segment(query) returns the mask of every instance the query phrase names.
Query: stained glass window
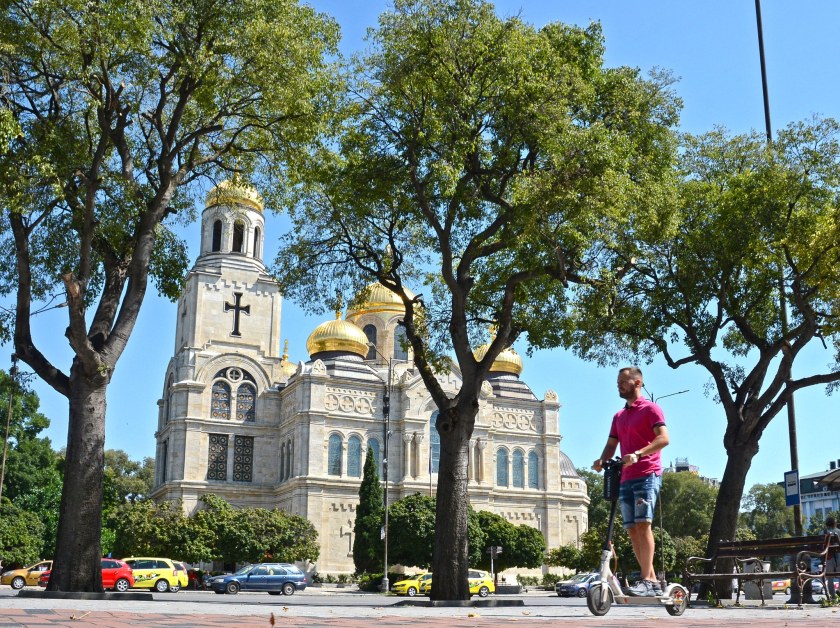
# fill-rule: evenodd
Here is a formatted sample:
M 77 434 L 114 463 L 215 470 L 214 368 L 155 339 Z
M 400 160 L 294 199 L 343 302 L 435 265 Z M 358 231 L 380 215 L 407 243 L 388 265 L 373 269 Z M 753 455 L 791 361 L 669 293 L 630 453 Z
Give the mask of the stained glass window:
M 536 452 L 532 451 L 528 455 L 528 487 L 534 489 L 539 489 L 539 460 Z
M 222 381 L 216 381 L 213 385 L 212 390 L 211 417 L 215 419 L 230 419 L 231 388 L 227 382 Z
M 349 438 L 348 447 L 347 475 L 351 477 L 361 477 L 361 439 L 357 436 L 354 435 Z
M 236 435 L 234 439 L 234 459 L 233 480 L 239 482 L 252 482 L 254 437 Z
M 502 486 L 508 486 L 508 451 L 500 447 L 497 451 L 497 485 Z
M 328 444 L 328 474 L 340 476 L 342 467 L 342 441 L 340 435 L 334 434 L 330 436 Z
M 435 410 L 430 419 L 430 473 L 439 473 L 440 455 L 440 437 L 436 425 L 436 421 L 439 413 Z
M 256 395 L 254 387 L 250 384 L 242 384 L 237 390 L 237 419 L 246 422 L 254 422 L 255 418 L 255 397 Z
M 220 434 L 209 434 L 209 441 L 207 481 L 227 481 L 227 463 L 228 441 L 228 435 Z
M 524 488 L 524 454 L 522 450 L 518 449 L 513 451 L 512 460 L 512 464 L 513 486 L 519 488 Z

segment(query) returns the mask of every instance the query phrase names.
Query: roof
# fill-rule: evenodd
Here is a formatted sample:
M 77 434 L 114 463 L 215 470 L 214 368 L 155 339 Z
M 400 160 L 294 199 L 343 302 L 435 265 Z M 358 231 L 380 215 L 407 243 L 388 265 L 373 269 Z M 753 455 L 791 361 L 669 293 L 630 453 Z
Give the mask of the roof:
M 580 477 L 575 468 L 570 458 L 564 453 L 561 451 L 559 452 L 560 460 L 560 473 L 561 477 L 571 477 L 578 478 Z

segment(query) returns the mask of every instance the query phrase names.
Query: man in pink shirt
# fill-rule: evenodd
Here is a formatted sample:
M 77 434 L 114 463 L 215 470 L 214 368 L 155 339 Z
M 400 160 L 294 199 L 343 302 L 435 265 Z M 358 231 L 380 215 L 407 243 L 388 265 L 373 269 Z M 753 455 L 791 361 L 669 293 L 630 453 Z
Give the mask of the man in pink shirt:
M 607 442 L 599 459 L 594 462 L 592 468 L 598 472 L 602 471 L 602 461 L 611 459 L 620 444 L 623 464 L 619 494 L 619 499 L 624 527 L 628 532 L 641 572 L 641 581 L 628 589 L 628 594 L 642 596 L 654 596 L 663 594 L 656 576 L 653 564 L 655 546 L 652 528 L 654 509 L 661 485 L 662 468 L 660 451 L 670 443 L 663 413 L 657 404 L 642 397 L 643 376 L 638 367 L 626 367 L 619 370 L 617 382 L 619 396 L 625 400 L 625 407 L 614 415 Z

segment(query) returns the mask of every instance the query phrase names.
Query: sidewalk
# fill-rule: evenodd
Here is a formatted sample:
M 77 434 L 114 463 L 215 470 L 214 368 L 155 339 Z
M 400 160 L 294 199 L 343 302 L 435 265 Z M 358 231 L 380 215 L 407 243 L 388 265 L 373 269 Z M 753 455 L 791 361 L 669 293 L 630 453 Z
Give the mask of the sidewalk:
M 524 605 L 486 608 L 395 606 L 405 598 L 381 597 L 381 605 L 349 604 L 331 596 L 331 591 L 318 592 L 319 603 L 308 604 L 296 596 L 283 603 L 259 594 L 241 594 L 232 599 L 228 596 L 212 596 L 200 601 L 157 600 L 147 601 L 112 600 L 57 600 L 40 598 L 0 597 L 0 627 L 91 627 L 196 628 L 302 626 L 309 628 L 371 628 L 372 622 L 379 628 L 406 626 L 429 628 L 448 628 L 455 626 L 486 628 L 514 623 L 516 628 L 547 628 L 553 623 L 572 623 L 593 626 L 660 626 L 665 625 L 698 627 L 741 626 L 761 627 L 794 626 L 808 628 L 820 628 L 840 622 L 840 607 L 786 607 L 780 602 L 762 607 L 757 603 L 748 602 L 739 607 L 712 608 L 704 607 L 688 608 L 681 617 L 670 617 L 663 608 L 635 606 L 615 606 L 603 617 L 592 616 L 585 605 L 555 605 L 543 591 L 521 595 Z

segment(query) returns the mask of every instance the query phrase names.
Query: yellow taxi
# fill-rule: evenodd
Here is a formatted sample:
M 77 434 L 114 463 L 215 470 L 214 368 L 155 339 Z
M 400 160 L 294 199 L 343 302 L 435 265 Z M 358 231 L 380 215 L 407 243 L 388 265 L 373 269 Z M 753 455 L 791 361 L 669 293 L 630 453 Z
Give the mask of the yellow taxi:
M 491 593 L 495 593 L 495 586 L 489 573 L 482 571 L 470 569 L 468 573 L 468 578 L 470 595 L 478 595 L 481 597 L 486 597 Z M 427 574 L 421 579 L 419 593 L 426 595 L 430 595 L 432 587 L 432 574 Z
M 130 557 L 122 559 L 132 570 L 135 579 L 134 588 L 152 588 L 156 591 L 162 593 L 169 591 L 176 592 L 183 586 L 187 586 L 185 581 L 182 586 L 182 576 L 172 560 L 166 558 Z M 186 572 L 183 573 L 183 580 L 186 580 Z
M 404 579 L 399 581 L 393 585 L 392 590 L 397 594 L 413 597 L 420 592 L 421 582 L 427 575 L 430 580 L 432 574 L 423 572 L 417 574 L 411 575 Z
M 4 572 L 0 578 L 0 584 L 5 585 L 9 585 L 14 589 L 18 590 L 26 586 L 37 586 L 39 578 L 43 572 L 51 570 L 52 561 L 42 561 L 21 569 L 11 570 Z
M 468 574 L 468 578 L 470 595 L 477 595 L 480 597 L 486 597 L 491 593 L 495 593 L 495 586 L 492 578 L 489 572 L 470 569 Z
M 783 593 L 786 595 L 790 595 L 790 579 L 784 579 L 780 580 L 772 580 L 771 586 L 773 593 Z

